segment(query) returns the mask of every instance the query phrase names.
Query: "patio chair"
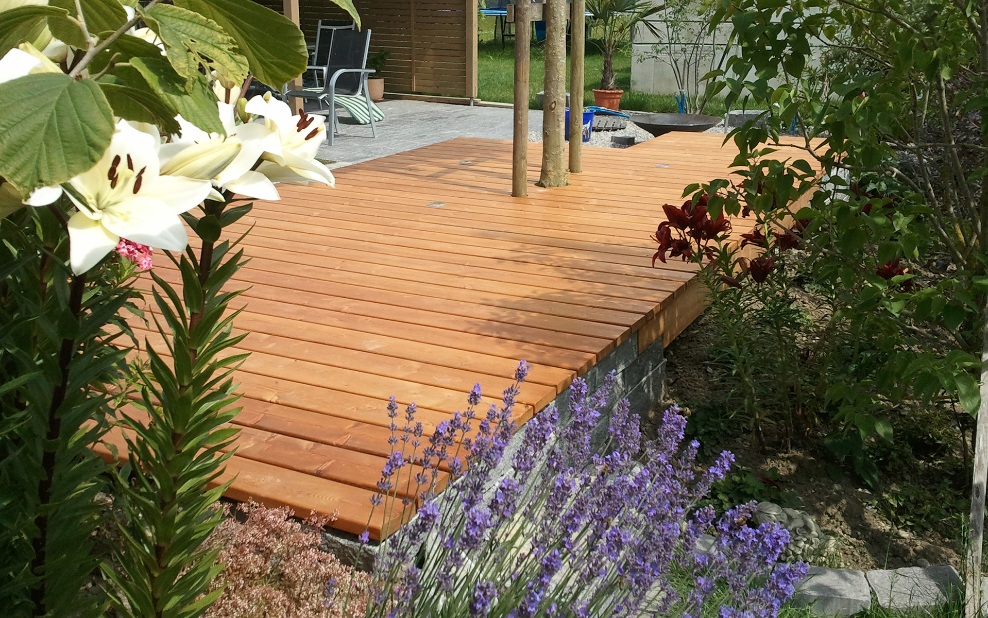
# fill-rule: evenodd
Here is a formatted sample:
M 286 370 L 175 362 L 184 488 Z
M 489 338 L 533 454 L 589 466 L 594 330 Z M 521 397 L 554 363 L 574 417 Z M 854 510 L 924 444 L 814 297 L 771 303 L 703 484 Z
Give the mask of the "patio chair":
M 331 129 L 329 133 L 329 145 L 333 144 L 335 134 L 340 130 L 336 107 L 343 107 L 358 124 L 370 124 L 373 137 L 377 137 L 375 123 L 384 119 L 384 114 L 370 98 L 367 88 L 367 76 L 375 71 L 366 67 L 371 35 L 371 30 L 362 31 L 338 29 L 332 32 L 326 64 L 316 69 L 320 76 L 316 85 L 294 90 L 285 89 L 284 96 L 319 101 L 320 109 L 327 114 Z
M 311 75 L 310 81 L 321 87 L 323 83 L 318 83 L 322 75 L 322 70 L 327 64 L 334 33 L 340 30 L 356 30 L 356 22 L 341 23 L 320 19 L 317 24 L 314 45 L 309 45 L 310 57 L 306 73 L 307 77 Z

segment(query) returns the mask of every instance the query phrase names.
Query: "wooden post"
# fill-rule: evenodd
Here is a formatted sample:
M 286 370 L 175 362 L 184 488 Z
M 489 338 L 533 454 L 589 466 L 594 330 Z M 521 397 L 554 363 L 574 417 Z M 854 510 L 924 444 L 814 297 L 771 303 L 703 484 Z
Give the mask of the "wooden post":
M 566 51 L 565 39 L 566 33 L 566 0 L 546 0 L 544 12 L 546 23 L 544 103 L 543 114 L 543 149 L 542 166 L 539 185 L 545 187 L 565 186 L 567 182 L 567 173 L 564 150 L 565 85 Z
M 569 144 L 569 172 L 574 173 L 582 173 L 582 126 L 583 118 L 585 70 L 584 66 L 585 52 L 585 0 L 572 0 L 570 24 L 571 38 L 570 67 L 570 111 L 569 133 L 571 137 Z
M 465 65 L 466 72 L 465 95 L 471 99 L 477 98 L 478 92 L 478 0 L 465 0 L 465 14 L 466 18 L 465 29 L 466 52 Z
M 982 554 L 982 547 L 984 532 L 986 485 L 988 481 L 988 305 L 984 307 L 982 365 L 980 388 L 981 401 L 976 426 L 970 517 L 970 536 L 968 540 L 966 572 L 966 595 L 965 618 L 980 618 L 983 604 L 981 592 L 982 579 L 981 572 L 983 559 Z
M 300 19 L 299 0 L 283 0 L 283 12 L 284 16 L 291 20 L 296 26 L 300 28 Z M 304 109 L 304 100 L 293 97 L 288 100 L 288 104 L 293 111 L 300 109 Z M 301 89 L 302 85 L 300 75 L 289 84 L 289 90 L 295 90 Z M 278 85 L 271 85 L 277 88 Z
M 514 93 L 514 122 L 512 172 L 512 197 L 523 197 L 527 196 L 527 171 L 529 100 L 531 22 L 529 17 L 531 13 L 531 1 L 523 0 L 515 8 L 515 60 Z

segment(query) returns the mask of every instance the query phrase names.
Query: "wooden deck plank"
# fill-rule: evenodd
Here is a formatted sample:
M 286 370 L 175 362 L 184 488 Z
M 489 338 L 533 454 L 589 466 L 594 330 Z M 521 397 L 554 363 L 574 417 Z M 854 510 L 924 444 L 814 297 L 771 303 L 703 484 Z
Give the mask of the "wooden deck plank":
M 636 334 L 640 351 L 655 341 L 670 342 L 702 309 L 705 296 L 694 265 L 675 261 L 652 268 L 653 232 L 663 218 L 662 203 L 680 203 L 684 185 L 728 175 L 734 151 L 720 136 L 673 135 L 624 149 L 585 149 L 583 174 L 571 176 L 569 186 L 545 190 L 531 184 L 528 198 L 511 198 L 511 142 L 460 139 L 337 170 L 337 188 L 281 186 L 282 201 L 261 203 L 231 231 L 253 229 L 243 245 L 250 260 L 231 284 L 247 289 L 235 303 L 241 309 L 235 332 L 251 331 L 235 350 L 252 352 L 235 375 L 243 394 L 235 423 L 242 431 L 224 479 L 234 479 L 229 496 L 337 516 L 336 528 L 361 533 L 371 512 L 370 497 L 390 450 L 387 399 L 393 395 L 401 408 L 415 401 L 426 437 L 466 404 L 466 394 L 476 381 L 484 385 L 484 402 L 496 405 L 520 358 L 532 364 L 530 378 L 521 391 L 514 418 L 521 424 L 623 341 Z M 375 514 L 369 529 L 375 539 L 410 514 Z M 530 178 L 537 176 L 541 145 L 529 145 Z M 138 337 L 154 345 L 160 338 L 145 325 L 134 323 Z M 157 273 L 169 282 L 178 280 L 174 267 L 160 264 Z M 736 220 L 735 234 L 751 228 L 751 221 Z

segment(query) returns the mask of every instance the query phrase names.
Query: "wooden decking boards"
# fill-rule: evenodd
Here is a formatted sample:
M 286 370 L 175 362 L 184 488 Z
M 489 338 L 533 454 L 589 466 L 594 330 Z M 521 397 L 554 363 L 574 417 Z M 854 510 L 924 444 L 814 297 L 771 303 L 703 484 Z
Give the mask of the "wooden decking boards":
M 290 506 L 301 516 L 313 511 L 337 516 L 333 526 L 355 534 L 364 531 L 371 509 L 370 498 L 389 450 L 386 404 L 392 394 L 402 406 L 415 401 L 427 432 L 465 406 L 467 392 L 479 381 L 490 403 L 507 387 L 519 358 L 533 365 L 515 411 L 522 424 L 583 373 L 636 332 L 640 349 L 661 338 L 667 344 L 701 312 L 703 294 L 692 265 L 676 262 L 651 268 L 654 245 L 649 237 L 662 219 L 662 203 L 680 203 L 685 185 L 726 176 L 735 150 L 720 135 L 671 134 L 628 149 L 584 149 L 584 173 L 571 176 L 568 187 L 547 189 L 530 186 L 528 198 L 511 198 L 511 142 L 463 138 L 337 170 L 337 188 L 280 186 L 282 201 L 256 203 L 253 212 L 231 231 L 238 233 L 253 227 L 244 244 L 250 262 L 234 280 L 245 289 L 236 328 L 251 332 L 237 350 L 253 352 L 238 372 L 243 410 L 234 422 L 243 429 L 223 480 L 234 478 L 229 497 Z M 396 528 L 398 513 L 386 520 L 380 509 L 370 525 L 372 539 Z M 537 179 L 541 145 L 531 144 L 529 178 Z M 156 343 L 160 338 L 142 325 L 135 325 L 139 339 Z M 159 274 L 173 282 L 177 275 L 159 262 Z M 749 221 L 735 222 L 736 234 L 751 227 Z M 119 434 L 108 439 L 123 447 Z

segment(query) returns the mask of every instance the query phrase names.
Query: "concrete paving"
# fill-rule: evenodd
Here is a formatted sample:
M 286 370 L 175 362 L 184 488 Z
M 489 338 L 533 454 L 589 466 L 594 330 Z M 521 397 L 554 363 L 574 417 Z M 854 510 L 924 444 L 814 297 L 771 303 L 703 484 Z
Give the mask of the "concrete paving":
M 325 142 L 317 156 L 331 167 L 340 167 L 393 154 L 459 137 L 476 137 L 511 140 L 513 135 L 513 109 L 509 107 L 455 105 L 408 100 L 387 100 L 379 104 L 386 118 L 377 124 L 377 138 L 372 137 L 370 125 L 353 124 L 345 111 L 341 111 L 341 134 L 337 135 L 332 146 Z M 542 111 L 529 110 L 529 131 L 542 131 Z

